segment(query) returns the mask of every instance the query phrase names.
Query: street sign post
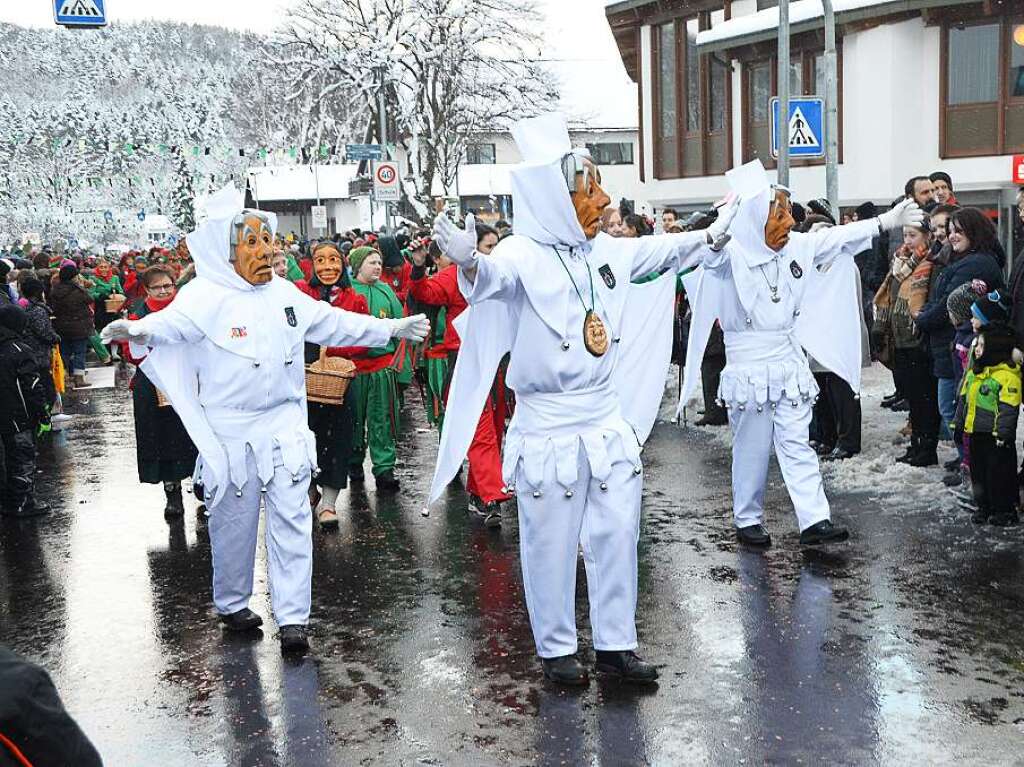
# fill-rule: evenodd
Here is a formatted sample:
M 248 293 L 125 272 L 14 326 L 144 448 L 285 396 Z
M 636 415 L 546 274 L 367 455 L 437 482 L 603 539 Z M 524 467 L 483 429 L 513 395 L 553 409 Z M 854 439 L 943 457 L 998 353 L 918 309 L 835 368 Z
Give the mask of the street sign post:
M 378 201 L 397 201 L 401 199 L 400 194 L 398 166 L 396 162 L 390 161 L 378 161 L 373 163 L 374 198 Z
M 346 157 L 349 161 L 378 160 L 383 157 L 383 147 L 379 144 L 348 144 L 345 151 Z
M 107 26 L 107 19 L 105 5 L 106 0 L 53 0 L 55 23 L 62 26 L 84 28 Z
M 800 97 L 790 99 L 786 133 L 788 137 L 789 156 L 793 158 L 821 158 L 825 156 L 824 125 L 824 100 L 817 97 Z M 773 157 L 779 157 L 779 98 L 772 98 L 770 104 L 772 117 L 771 130 L 771 149 Z
M 323 205 L 316 205 L 311 207 L 311 212 L 312 226 L 314 229 L 325 230 L 327 229 L 327 208 Z

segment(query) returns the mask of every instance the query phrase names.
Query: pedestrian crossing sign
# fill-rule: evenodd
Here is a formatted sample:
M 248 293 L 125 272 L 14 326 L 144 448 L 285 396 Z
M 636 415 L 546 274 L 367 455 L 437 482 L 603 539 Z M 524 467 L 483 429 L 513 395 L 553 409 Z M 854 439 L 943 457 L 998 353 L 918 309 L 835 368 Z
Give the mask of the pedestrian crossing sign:
M 107 25 L 107 20 L 105 6 L 105 0 L 53 0 L 54 8 L 54 19 L 56 24 L 71 27 L 99 27 Z
M 786 131 L 789 141 L 789 157 L 800 158 L 824 158 L 824 127 L 823 123 L 824 107 L 823 99 L 816 97 L 796 97 L 789 100 L 789 117 Z M 779 138 L 779 98 L 771 98 L 772 123 L 771 128 L 771 149 L 773 157 L 778 158 Z

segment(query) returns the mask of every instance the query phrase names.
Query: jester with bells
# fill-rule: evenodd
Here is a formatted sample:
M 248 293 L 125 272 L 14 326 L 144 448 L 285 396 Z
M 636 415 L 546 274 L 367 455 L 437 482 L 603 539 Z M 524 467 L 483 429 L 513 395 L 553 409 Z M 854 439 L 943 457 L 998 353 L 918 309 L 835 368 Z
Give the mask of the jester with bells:
M 228 630 L 247 631 L 262 625 L 261 617 L 249 609 L 261 502 L 266 506 L 266 542 L 272 606 L 284 652 L 304 652 L 309 648 L 306 627 L 310 611 L 312 560 L 312 513 L 307 494 L 317 457 L 315 438 L 307 425 L 303 345 L 384 347 L 393 336 L 421 342 L 429 328 L 424 315 L 401 319 L 379 319 L 342 310 L 306 295 L 289 282 L 274 275 L 271 266 L 276 218 L 271 214 L 244 208 L 241 195 L 230 185 L 211 197 L 206 207 L 207 217 L 186 239 L 198 273 L 169 307 L 139 320 L 119 320 L 104 328 L 106 341 L 125 339 L 139 348 L 133 356 L 145 358 L 142 369 L 174 407 L 199 452 L 196 477 L 204 486 L 210 515 L 209 528 L 213 559 L 213 600 L 222 621 Z
M 808 366 L 806 352 L 859 391 L 861 362 L 860 295 L 853 256 L 871 246 L 872 237 L 888 230 L 920 225 L 924 214 L 914 201 L 907 199 L 879 217 L 805 234 L 790 232 L 794 226 L 789 190 L 771 183 L 759 160 L 726 173 L 740 206 L 730 228 L 731 240 L 722 250 L 704 259 L 701 267 L 683 279 L 693 310 L 680 410 L 700 380 L 700 366 L 713 324 L 718 320 L 724 332 L 727 364 L 721 375 L 718 397 L 728 410 L 733 439 L 732 477 L 734 520 L 740 543 L 767 548 L 772 540 L 764 527 L 764 494 L 770 453 L 773 446 L 799 522 L 801 544 L 822 544 L 847 540 L 848 531 L 832 523 L 815 452 L 810 446 L 807 433 L 818 388 Z
M 597 670 L 635 683 L 653 683 L 659 672 L 636 654 L 637 551 L 643 470 L 635 427 L 625 419 L 613 378 L 628 312 L 631 279 L 657 271 L 682 271 L 711 256 L 724 244 L 733 209 L 726 205 L 709 231 L 616 240 L 601 232 L 601 213 L 611 202 L 601 187 L 601 175 L 585 150 L 571 148 L 564 116 L 551 114 L 518 122 L 512 132 L 525 162 L 511 172 L 516 231 L 485 257 L 476 252 L 475 222 L 468 214 L 463 231 L 442 215 L 435 222 L 435 235 L 443 252 L 458 266 L 458 284 L 470 307 L 456 322 L 463 343 L 454 371 L 430 500 L 436 501 L 462 465 L 501 357 L 511 352 L 506 384 L 516 392 L 516 409 L 506 437 L 502 477 L 518 502 L 523 580 L 532 629 L 545 676 L 558 684 L 584 685 L 589 674 L 578 659 L 574 601 L 578 549 L 583 548 Z

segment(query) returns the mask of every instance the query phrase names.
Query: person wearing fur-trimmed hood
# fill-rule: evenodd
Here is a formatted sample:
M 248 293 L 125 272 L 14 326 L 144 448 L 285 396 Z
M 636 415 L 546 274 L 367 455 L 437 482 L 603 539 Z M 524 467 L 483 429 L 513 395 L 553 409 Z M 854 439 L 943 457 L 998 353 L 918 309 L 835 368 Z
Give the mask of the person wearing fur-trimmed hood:
M 208 199 L 206 220 L 186 237 L 198 274 L 168 307 L 138 320 L 117 320 L 104 329 L 105 339 L 125 339 L 138 346 L 151 348 L 141 368 L 171 403 L 200 453 L 196 479 L 203 484 L 210 514 L 214 604 L 229 629 L 250 630 L 263 622 L 249 607 L 261 500 L 265 500 L 268 559 L 272 604 L 283 650 L 303 652 L 309 648 L 305 628 L 310 613 L 312 558 L 312 513 L 306 492 L 317 461 L 315 439 L 307 424 L 304 366 L 304 342 L 330 346 L 384 346 L 393 337 L 421 339 L 427 330 L 425 317 L 383 320 L 334 308 L 295 289 L 291 283 L 275 276 L 270 268 L 276 216 L 244 208 L 242 196 L 230 185 Z
M 879 232 L 920 223 L 924 213 L 910 200 L 876 218 L 822 229 L 813 233 L 795 233 L 789 189 L 772 185 L 759 160 L 726 173 L 740 204 L 727 245 L 684 279 L 693 309 L 680 409 L 688 402 L 699 379 L 699 367 L 711 328 L 717 319 L 724 331 L 727 365 L 723 371 L 718 396 L 728 410 L 733 437 L 732 477 L 734 521 L 739 542 L 756 546 L 770 546 L 770 536 L 764 527 L 764 495 L 769 458 L 773 445 L 796 512 L 803 545 L 845 541 L 849 532 L 832 524 L 816 454 L 809 444 L 808 429 L 818 388 L 807 363 L 807 352 L 859 392 L 861 364 L 861 308 L 856 298 L 856 266 L 853 259 Z

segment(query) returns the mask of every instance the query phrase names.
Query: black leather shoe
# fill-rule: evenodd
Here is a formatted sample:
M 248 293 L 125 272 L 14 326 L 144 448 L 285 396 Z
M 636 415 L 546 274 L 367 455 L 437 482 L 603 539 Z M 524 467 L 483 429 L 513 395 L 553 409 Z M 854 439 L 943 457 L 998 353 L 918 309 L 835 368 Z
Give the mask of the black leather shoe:
M 813 545 L 831 543 L 835 543 L 845 541 L 849 538 L 849 534 L 848 530 L 842 527 L 835 526 L 830 520 L 824 520 L 813 525 L 801 532 L 800 537 L 800 543 L 804 545 Z
M 574 654 L 552 658 L 541 658 L 545 678 L 555 683 L 570 686 L 583 686 L 589 684 L 589 677 L 587 671 Z
M 894 403 L 900 399 L 899 394 L 896 392 L 884 396 L 881 401 L 881 407 L 886 408 L 890 408 Z
M 388 470 L 375 477 L 377 490 L 388 492 L 397 492 L 400 486 L 399 480 L 395 477 L 393 471 Z
M 838 446 L 826 455 L 822 456 L 821 460 L 826 462 L 846 460 L 853 457 L 855 454 Z
M 632 651 L 598 651 L 596 653 L 596 662 L 595 667 L 598 672 L 612 674 L 619 677 L 622 681 L 645 684 L 655 682 L 658 677 L 658 670 L 651 664 L 643 661 Z
M 234 613 L 226 614 L 219 614 L 219 618 L 227 629 L 238 632 L 247 631 L 257 628 L 263 624 L 262 618 L 248 608 L 244 608 Z
M 696 426 L 704 427 L 707 426 L 724 426 L 728 424 L 728 419 L 726 414 L 705 414 L 694 422 Z
M 180 486 L 171 490 L 165 489 L 166 502 L 163 516 L 167 519 L 182 517 L 184 513 L 183 499 Z
M 288 625 L 280 627 L 279 637 L 281 645 L 282 652 L 289 653 L 296 653 L 300 654 L 308 652 L 309 648 L 309 643 L 305 626 L 301 625 Z
M 735 529 L 738 541 L 743 544 L 750 546 L 761 547 L 768 547 L 772 544 L 770 536 L 762 524 L 757 524 L 749 526 Z
M 904 399 L 900 399 L 892 404 L 890 409 L 894 412 L 909 412 L 909 404 L 908 400 Z
M 492 529 L 500 528 L 501 524 L 501 504 L 497 501 L 485 502 L 477 496 L 471 495 L 470 497 L 469 510 L 482 522 L 485 527 Z

